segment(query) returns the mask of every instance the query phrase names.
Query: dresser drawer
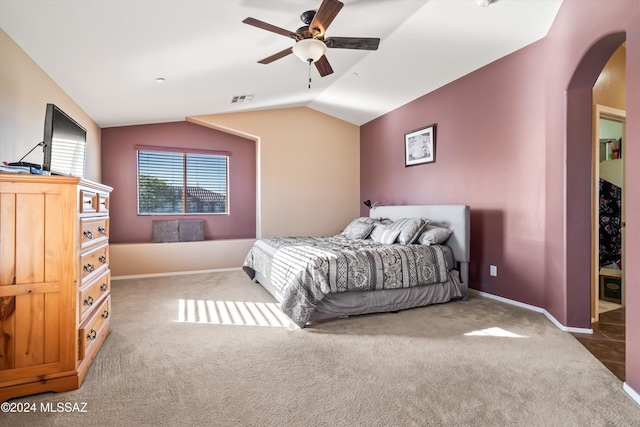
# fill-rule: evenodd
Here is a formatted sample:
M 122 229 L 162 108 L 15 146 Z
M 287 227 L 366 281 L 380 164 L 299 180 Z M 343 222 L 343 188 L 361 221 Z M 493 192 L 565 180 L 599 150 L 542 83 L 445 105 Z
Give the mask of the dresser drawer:
M 84 359 L 92 350 L 92 344 L 99 342 L 101 337 L 108 332 L 111 306 L 111 299 L 109 295 L 92 314 L 87 320 L 79 329 L 79 359 Z
M 109 294 L 110 288 L 110 270 L 107 270 L 98 277 L 98 278 L 82 289 L 80 290 L 79 297 L 80 322 L 82 323 L 97 305 L 101 303 L 104 298 Z
M 105 217 L 91 219 L 89 218 L 82 218 L 80 221 L 80 245 L 82 249 L 108 241 L 109 235 L 109 219 Z
M 109 210 L 109 200 L 110 196 L 107 194 L 99 194 L 98 212 L 105 214 L 108 214 Z
M 81 281 L 83 285 L 102 272 L 108 265 L 108 245 L 105 245 L 91 250 L 80 255 L 80 267 Z
M 94 213 L 98 212 L 99 202 L 99 197 L 98 193 L 84 189 L 80 189 L 80 194 L 79 213 L 83 214 L 90 213 Z

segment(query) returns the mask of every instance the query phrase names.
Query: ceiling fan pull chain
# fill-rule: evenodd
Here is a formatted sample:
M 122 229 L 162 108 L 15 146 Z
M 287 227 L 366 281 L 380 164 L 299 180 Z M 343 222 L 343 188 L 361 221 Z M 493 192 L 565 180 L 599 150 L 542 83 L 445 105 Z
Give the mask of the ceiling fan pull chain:
M 312 59 L 309 59 L 308 62 L 308 67 L 309 65 L 308 72 L 308 78 L 309 76 L 308 85 L 308 89 L 312 88 L 311 87 L 311 69 Z

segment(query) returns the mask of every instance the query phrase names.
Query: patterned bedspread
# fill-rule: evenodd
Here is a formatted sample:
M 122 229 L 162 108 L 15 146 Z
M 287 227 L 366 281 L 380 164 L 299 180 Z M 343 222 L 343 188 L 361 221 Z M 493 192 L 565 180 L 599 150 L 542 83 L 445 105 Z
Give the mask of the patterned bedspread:
M 354 240 L 339 235 L 328 237 L 282 237 L 261 239 L 255 243 L 245 259 L 243 268 L 252 279 L 257 271 L 269 279 L 271 284 L 281 294 L 281 310 L 303 328 L 317 304 L 329 293 L 392 289 L 444 282 L 448 280 L 448 273 L 454 265 L 450 247 L 437 245 L 385 245 L 369 240 Z

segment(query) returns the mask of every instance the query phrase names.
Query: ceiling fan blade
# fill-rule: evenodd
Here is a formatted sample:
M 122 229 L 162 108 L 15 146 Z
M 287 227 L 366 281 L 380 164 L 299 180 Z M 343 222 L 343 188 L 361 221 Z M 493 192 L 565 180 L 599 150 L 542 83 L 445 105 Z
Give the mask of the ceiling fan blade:
M 258 61 L 258 63 L 264 64 L 268 64 L 272 62 L 288 55 L 292 53 L 292 47 L 290 47 L 286 49 L 270 56 Z
M 344 37 L 331 37 L 326 39 L 325 38 L 325 43 L 328 48 L 356 49 L 365 50 L 377 50 L 380 42 L 380 38 L 366 38 Z
M 321 77 L 323 77 L 333 73 L 333 70 L 327 59 L 325 55 L 324 55 L 314 63 Z
M 324 35 L 326 30 L 335 18 L 344 5 L 343 3 L 337 0 L 323 0 L 323 1 L 309 26 L 309 29 L 316 37 Z
M 242 21 L 243 23 L 254 26 L 258 28 L 286 36 L 287 37 L 295 39 L 295 33 L 290 31 L 273 25 L 256 19 L 249 17 Z

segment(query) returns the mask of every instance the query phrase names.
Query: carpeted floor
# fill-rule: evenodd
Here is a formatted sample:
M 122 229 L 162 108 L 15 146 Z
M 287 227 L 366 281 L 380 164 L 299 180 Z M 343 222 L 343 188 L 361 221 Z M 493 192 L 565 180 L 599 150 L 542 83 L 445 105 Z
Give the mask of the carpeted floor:
M 622 383 L 570 335 L 556 328 L 541 314 L 480 297 L 394 313 L 361 316 L 318 322 L 302 330 L 291 325 L 274 310 L 270 295 L 240 271 L 155 278 L 112 281 L 112 331 L 79 390 L 58 394 L 49 393 L 17 399 L 13 402 L 55 405 L 59 402 L 86 404 L 85 413 L 0 413 L 0 425 L 15 426 L 427 426 L 640 426 L 640 406 L 622 390 Z

